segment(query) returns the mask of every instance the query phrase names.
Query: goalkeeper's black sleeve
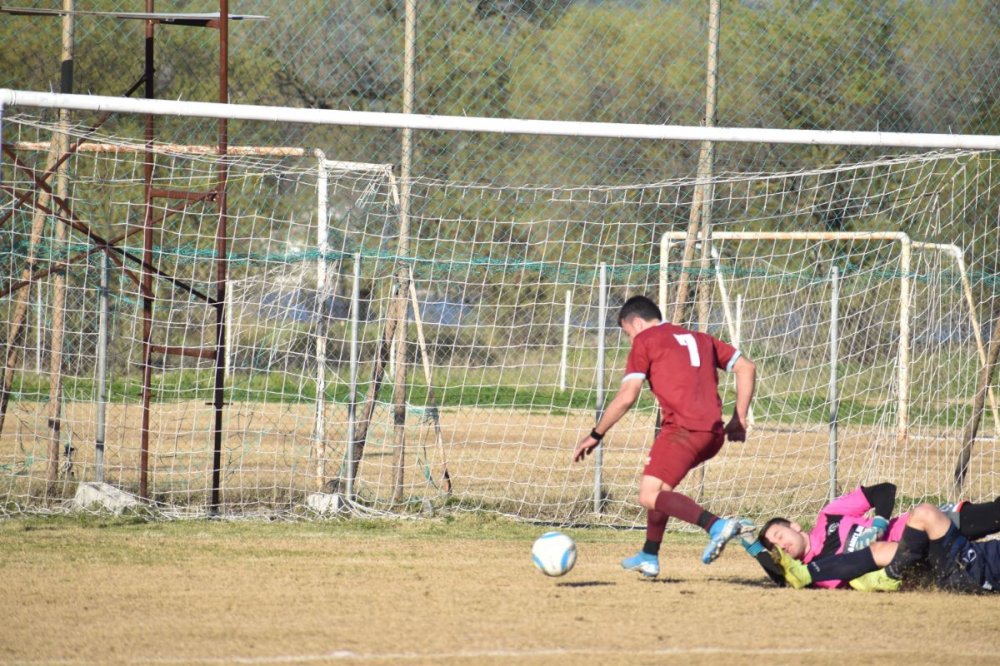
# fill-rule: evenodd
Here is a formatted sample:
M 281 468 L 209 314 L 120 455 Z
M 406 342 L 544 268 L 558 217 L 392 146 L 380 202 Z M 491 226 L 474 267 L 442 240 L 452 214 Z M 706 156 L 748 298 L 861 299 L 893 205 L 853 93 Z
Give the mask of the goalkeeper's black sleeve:
M 886 482 L 870 486 L 862 486 L 861 489 L 870 504 L 874 509 L 876 515 L 888 519 L 893 515 L 895 505 L 896 487 L 893 483 Z
M 870 572 L 878 569 L 870 549 L 866 548 L 859 551 L 834 555 L 814 560 L 807 565 L 813 583 L 829 580 L 839 580 L 848 581 Z

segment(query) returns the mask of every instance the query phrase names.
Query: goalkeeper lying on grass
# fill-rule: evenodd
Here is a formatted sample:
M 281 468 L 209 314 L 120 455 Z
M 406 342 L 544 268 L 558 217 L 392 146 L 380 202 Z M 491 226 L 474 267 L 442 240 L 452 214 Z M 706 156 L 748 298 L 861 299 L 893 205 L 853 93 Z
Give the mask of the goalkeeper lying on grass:
M 903 577 L 910 581 L 915 577 L 920 584 L 952 592 L 978 593 L 1000 591 L 1000 541 L 971 542 L 939 507 L 921 503 L 909 513 L 902 535 L 898 542 L 875 542 L 869 549 L 817 559 L 807 565 L 792 558 L 776 545 L 771 555 L 783 570 L 785 580 L 794 587 L 801 588 L 833 575 L 850 581 L 850 587 L 865 591 L 894 591 L 900 589 Z
M 780 549 L 788 559 L 808 566 L 812 586 L 829 588 L 846 587 L 852 578 L 886 565 L 896 551 L 893 544 L 903 537 L 909 512 L 891 519 L 895 503 L 896 486 L 888 482 L 872 486 L 863 486 L 831 502 L 822 509 L 812 530 L 806 532 L 796 523 L 780 518 L 774 518 L 766 522 L 755 541 L 744 539 L 743 544 L 749 554 L 756 558 L 772 580 L 783 586 L 786 582 L 786 573 L 769 552 Z M 978 504 L 967 502 L 942 507 L 940 513 L 954 523 L 959 534 L 971 541 L 1000 531 L 1000 497 L 992 502 Z M 851 556 L 827 561 L 832 556 L 846 554 Z M 875 517 L 867 517 L 873 509 Z

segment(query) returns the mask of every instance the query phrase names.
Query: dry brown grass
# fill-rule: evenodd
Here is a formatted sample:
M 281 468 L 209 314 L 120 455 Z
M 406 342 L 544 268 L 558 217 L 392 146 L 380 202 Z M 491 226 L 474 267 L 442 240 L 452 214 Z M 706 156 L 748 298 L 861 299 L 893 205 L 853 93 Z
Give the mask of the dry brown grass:
M 591 422 L 593 414 L 574 412 L 546 414 L 511 410 L 459 409 L 445 411 L 441 418 L 443 448 L 436 443 L 432 426 L 417 417 L 407 422 L 402 497 L 445 501 L 441 493 L 427 479 L 428 473 L 440 487 L 443 456 L 454 483 L 453 500 L 465 507 L 500 511 L 532 519 L 592 522 L 593 467 L 590 463 L 573 465 L 570 453 Z M 691 473 L 681 488 L 721 514 L 739 513 L 757 518 L 779 513 L 809 521 L 829 494 L 828 431 L 819 425 L 806 432 L 764 422 L 752 430 L 748 442 L 730 444 L 702 470 Z M 235 404 L 228 410 L 223 451 L 222 495 L 225 512 L 292 510 L 319 487 L 315 452 L 313 406 L 304 404 Z M 901 511 L 917 498 L 947 498 L 960 445 L 955 434 L 918 430 L 903 447 L 890 430 L 845 425 L 840 431 L 838 485 L 843 491 L 863 482 L 890 480 L 899 485 Z M 16 403 L 0 442 L 0 498 L 26 506 L 43 503 L 48 492 L 51 507 L 72 494 L 77 480 L 94 480 L 94 405 L 69 403 L 63 417 L 76 449 L 73 481 L 49 490 L 46 483 L 47 443 L 46 417 L 42 403 Z M 211 474 L 213 410 L 201 402 L 154 404 L 151 428 L 149 488 L 151 497 L 167 506 L 205 507 Z M 634 494 L 651 437 L 650 414 L 631 414 L 609 435 L 604 452 L 603 487 L 607 501 L 604 521 L 623 525 L 643 524 Z M 384 509 L 407 511 L 405 505 L 393 505 L 396 456 L 387 412 L 377 411 L 358 481 L 364 500 Z M 140 407 L 116 405 L 109 408 L 105 464 L 107 481 L 134 493 L 138 489 Z M 994 442 L 983 442 L 976 447 L 965 498 L 983 500 L 1000 495 L 1000 458 Z M 346 411 L 332 406 L 328 416 L 325 478 L 336 477 L 345 452 Z M 26 461 L 32 461 L 26 474 L 16 475 Z
M 923 592 L 871 595 L 847 591 L 793 591 L 769 586 L 755 563 L 734 546 L 709 568 L 699 563 L 703 536 L 669 534 L 663 559 L 666 577 L 653 583 L 619 570 L 617 560 L 634 549 L 642 534 L 601 529 L 573 531 L 581 553 L 576 568 L 563 579 L 548 579 L 533 569 L 527 552 L 538 529 L 484 518 L 454 520 L 270 524 L 202 522 L 144 523 L 59 519 L 0 522 L 0 605 L 7 610 L 0 631 L 0 661 L 7 663 L 153 663 L 164 664 L 249 663 L 565 664 L 746 663 L 747 659 L 766 663 L 995 664 L 1000 660 L 1000 595 L 975 597 Z

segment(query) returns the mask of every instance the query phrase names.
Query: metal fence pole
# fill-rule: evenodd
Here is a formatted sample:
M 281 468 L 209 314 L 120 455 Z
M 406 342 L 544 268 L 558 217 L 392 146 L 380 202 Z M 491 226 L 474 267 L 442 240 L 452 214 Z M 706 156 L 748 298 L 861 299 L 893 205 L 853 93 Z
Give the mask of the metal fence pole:
M 840 295 L 839 272 L 837 266 L 832 266 L 830 275 L 831 289 L 830 346 L 829 423 L 829 497 L 831 501 L 839 495 L 837 479 L 838 473 L 838 373 L 837 369 L 839 340 L 839 299 Z
M 326 393 L 327 339 L 327 315 L 326 300 L 328 296 L 327 264 L 329 252 L 328 213 L 328 175 L 325 157 L 321 152 L 318 156 L 317 191 L 317 242 L 319 254 L 316 264 L 317 285 L 316 318 L 316 378 L 316 399 L 314 419 L 314 452 L 316 461 L 315 480 L 317 489 L 321 491 L 326 483 L 326 430 L 325 425 Z
M 105 480 L 104 457 L 106 433 L 107 391 L 106 381 L 107 369 L 107 357 L 109 338 L 109 282 L 110 260 L 106 253 L 102 253 L 100 263 L 99 316 L 99 327 L 97 381 L 98 385 L 95 448 L 95 473 L 96 481 L 102 484 Z
M 568 352 L 572 299 L 572 290 L 566 290 L 565 295 L 565 301 L 562 336 L 562 345 L 559 378 L 559 384 L 560 390 L 566 390 L 567 386 L 568 356 Z
M 350 502 L 354 499 L 354 479 L 355 437 L 357 422 L 357 400 L 359 353 L 360 288 L 361 274 L 361 253 L 354 253 L 354 260 L 350 310 L 350 344 L 347 450 L 345 481 L 345 499 Z

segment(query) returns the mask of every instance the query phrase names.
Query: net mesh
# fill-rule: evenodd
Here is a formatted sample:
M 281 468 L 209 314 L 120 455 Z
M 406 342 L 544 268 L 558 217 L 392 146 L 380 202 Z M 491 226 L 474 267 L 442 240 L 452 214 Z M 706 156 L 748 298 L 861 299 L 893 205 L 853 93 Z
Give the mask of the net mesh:
M 825 502 L 831 488 L 831 366 L 836 370 L 836 487 L 891 479 L 907 499 L 955 499 L 951 483 L 997 310 L 997 155 L 973 152 L 918 154 L 788 173 L 723 174 L 712 179 L 708 198 L 716 240 L 687 265 L 682 258 L 695 178 L 616 184 L 516 185 L 420 178 L 398 183 L 390 166 L 336 163 L 302 150 L 279 156 L 237 150 L 224 159 L 179 146 L 156 146 L 152 186 L 161 193 L 208 192 L 226 165 L 228 225 L 226 299 L 218 303 L 218 204 L 211 198 L 156 196 L 147 210 L 144 194 L 144 143 L 72 129 L 99 147 L 77 150 L 68 161 L 65 207 L 31 187 L 48 157 L 26 143 L 49 140 L 55 128 L 27 116 L 4 119 L 5 153 L 0 231 L 7 394 L 0 437 L 0 493 L 4 514 L 66 510 L 80 483 L 97 478 L 101 273 L 107 269 L 109 314 L 103 480 L 135 495 L 142 487 L 144 301 L 151 297 L 151 368 L 146 496 L 162 512 L 199 515 L 212 505 L 216 407 L 214 357 L 220 309 L 226 316 L 218 507 L 230 515 L 311 515 L 309 496 L 353 486 L 358 506 L 377 511 L 483 510 L 560 523 L 636 526 L 645 522 L 634 495 L 657 417 L 648 391 L 606 439 L 598 497 L 593 464 L 572 464 L 570 452 L 619 383 L 630 343 L 616 327 L 616 307 L 636 292 L 659 297 L 670 318 L 680 277 L 708 286 L 707 307 L 697 308 L 693 291 L 683 294 L 684 324 L 735 342 L 759 369 L 750 436 L 689 475 L 680 488 L 718 514 L 805 516 Z M 992 499 L 1000 488 L 996 409 L 990 394 L 962 497 Z M 143 292 L 143 220 L 155 219 L 150 257 L 151 293 Z M 51 364 L 54 339 L 61 340 L 58 398 Z M 396 344 L 392 321 L 405 306 L 404 346 Z M 351 382 L 352 325 L 357 327 L 358 382 Z M 727 415 L 735 397 L 730 377 L 719 381 Z M 55 279 L 65 278 L 65 306 L 54 307 Z M 72 222 L 75 228 L 63 242 L 52 229 Z M 400 214 L 401 186 L 410 192 L 408 215 Z M 609 286 L 602 310 L 601 272 Z M 349 465 L 353 432 L 357 466 Z

